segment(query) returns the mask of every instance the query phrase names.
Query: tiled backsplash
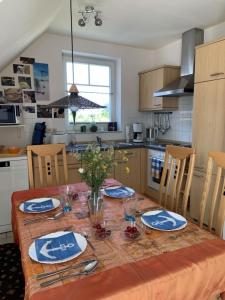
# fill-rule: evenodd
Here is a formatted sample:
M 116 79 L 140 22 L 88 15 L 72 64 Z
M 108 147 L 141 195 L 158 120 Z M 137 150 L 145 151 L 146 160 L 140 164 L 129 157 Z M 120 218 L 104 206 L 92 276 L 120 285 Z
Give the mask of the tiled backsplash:
M 172 140 L 188 142 L 192 142 L 192 115 L 193 99 L 192 95 L 187 97 L 180 97 L 179 102 L 179 110 L 177 111 L 172 112 L 169 117 L 170 119 L 170 128 L 165 134 L 159 133 L 158 139 L 159 138 L 161 139 Z
M 173 112 L 170 116 L 170 128 L 165 134 L 159 133 L 159 138 L 162 139 L 174 140 L 178 141 L 191 142 L 192 140 L 192 111 L 175 111 L 177 112 Z

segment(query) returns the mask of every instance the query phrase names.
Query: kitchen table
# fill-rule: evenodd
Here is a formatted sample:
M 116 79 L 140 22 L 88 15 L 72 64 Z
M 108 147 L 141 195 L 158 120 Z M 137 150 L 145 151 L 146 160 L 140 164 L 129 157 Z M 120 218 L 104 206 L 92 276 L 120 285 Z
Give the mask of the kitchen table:
M 127 224 L 123 219 L 122 200 L 105 197 L 104 202 L 104 212 L 108 227 L 112 229 L 111 237 L 104 240 L 97 240 L 92 233 L 89 218 L 78 218 L 75 212 L 80 212 L 79 201 L 74 201 L 73 210 L 58 220 L 50 220 L 24 226 L 24 220 L 28 215 L 18 210 L 20 202 L 36 197 L 53 196 L 59 195 L 64 187 L 53 187 L 49 188 L 14 192 L 12 196 L 12 220 L 15 239 L 19 244 L 23 270 L 25 278 L 25 300 L 54 300 L 58 299 L 71 300 L 95 300 L 100 299 L 109 300 L 132 300 L 136 299 L 147 300 L 202 300 L 213 299 L 215 295 L 220 294 L 225 299 L 225 247 L 225 241 L 221 240 L 212 234 L 189 222 L 187 226 L 182 230 L 170 232 L 163 232 L 154 230 L 143 232 L 140 238 L 136 240 L 127 240 L 122 233 Z M 78 232 L 87 232 L 94 247 L 95 252 L 89 245 L 83 254 L 69 262 L 51 265 L 38 263 L 31 260 L 28 255 L 28 249 L 35 236 L 48 233 L 69 225 L 73 226 L 72 230 Z M 35 279 L 35 274 L 59 269 L 66 265 L 72 264 L 88 258 L 95 258 L 99 260 L 99 267 L 90 275 L 71 278 L 45 288 L 40 287 L 40 282 Z M 145 197 L 138 201 L 139 208 L 157 205 L 151 200 Z M 74 192 L 85 191 L 88 187 L 83 183 L 69 185 Z M 113 180 L 109 180 L 110 184 L 118 184 Z

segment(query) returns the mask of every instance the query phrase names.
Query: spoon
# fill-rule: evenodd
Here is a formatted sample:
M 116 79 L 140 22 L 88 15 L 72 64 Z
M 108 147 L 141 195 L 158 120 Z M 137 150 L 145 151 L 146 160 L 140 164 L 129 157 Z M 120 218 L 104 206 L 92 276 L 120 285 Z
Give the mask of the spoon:
M 58 277 L 58 278 L 43 282 L 40 285 L 40 287 L 46 287 L 58 282 L 62 280 L 64 280 L 73 277 L 83 275 L 87 275 L 93 271 L 97 266 L 99 262 L 97 260 L 93 260 L 93 261 L 89 263 L 84 267 L 82 271 L 75 273 L 70 273 L 70 274 Z

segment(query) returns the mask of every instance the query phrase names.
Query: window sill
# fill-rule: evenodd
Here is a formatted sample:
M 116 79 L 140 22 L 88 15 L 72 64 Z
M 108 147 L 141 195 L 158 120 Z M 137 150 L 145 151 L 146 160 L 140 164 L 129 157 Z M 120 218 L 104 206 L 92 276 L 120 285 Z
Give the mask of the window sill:
M 122 133 L 122 132 L 121 130 L 115 131 L 99 131 L 93 132 L 89 131 L 85 132 L 75 131 L 69 131 L 68 129 L 67 133 L 70 134 L 93 134 L 97 135 L 95 134 L 108 133 L 115 133 L 113 134 L 118 133 Z

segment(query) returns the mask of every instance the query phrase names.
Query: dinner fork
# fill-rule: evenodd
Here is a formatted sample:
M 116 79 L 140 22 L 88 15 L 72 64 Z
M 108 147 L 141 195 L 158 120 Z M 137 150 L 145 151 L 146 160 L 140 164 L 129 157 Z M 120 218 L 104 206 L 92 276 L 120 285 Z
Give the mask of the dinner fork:
M 32 224 L 40 221 L 47 220 L 55 220 L 63 216 L 64 214 L 64 212 L 62 211 L 59 212 L 54 215 L 50 216 L 37 217 L 39 218 L 25 219 L 24 221 L 24 225 Z

